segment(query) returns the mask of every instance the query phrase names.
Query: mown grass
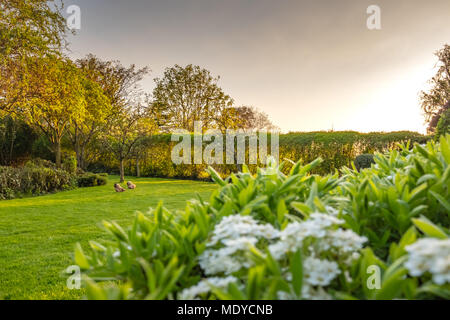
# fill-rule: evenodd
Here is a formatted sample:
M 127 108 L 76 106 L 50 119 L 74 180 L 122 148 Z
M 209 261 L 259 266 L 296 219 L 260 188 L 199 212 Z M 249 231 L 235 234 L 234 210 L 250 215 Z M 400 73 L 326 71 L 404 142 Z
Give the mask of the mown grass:
M 112 186 L 119 178 L 111 175 L 106 186 L 78 189 L 45 196 L 4 201 L 0 201 L 0 299 L 80 299 L 83 295 L 83 290 L 70 290 L 66 288 L 66 276 L 63 272 L 72 262 L 74 244 L 78 242 L 85 246 L 91 240 L 101 241 L 109 237 L 100 226 L 102 220 L 113 220 L 124 226 L 130 223 L 136 211 L 145 212 L 162 200 L 168 209 L 182 209 L 185 205 L 185 201 L 194 197 L 197 192 L 206 199 L 212 190 L 216 188 L 214 184 L 194 181 L 150 178 L 129 178 L 138 185 L 137 190 L 128 190 L 124 193 L 115 193 Z

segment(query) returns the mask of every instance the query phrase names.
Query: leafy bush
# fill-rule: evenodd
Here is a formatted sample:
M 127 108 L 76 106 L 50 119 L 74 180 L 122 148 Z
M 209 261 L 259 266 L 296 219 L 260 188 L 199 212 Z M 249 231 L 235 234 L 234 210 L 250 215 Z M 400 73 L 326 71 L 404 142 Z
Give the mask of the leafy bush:
M 0 199 L 11 199 L 25 195 L 39 195 L 47 193 L 70 189 L 76 187 L 76 180 L 74 176 L 63 170 L 54 169 L 46 167 L 37 166 L 35 162 L 30 162 L 22 168 L 0 167 Z
M 57 169 L 56 164 L 51 161 L 43 159 L 37 158 L 30 160 L 25 163 L 25 167 L 30 168 L 44 168 Z
M 62 165 L 63 169 L 72 174 L 76 174 L 77 170 L 77 161 L 75 157 L 73 156 L 69 156 L 65 158 Z
M 108 180 L 108 176 L 109 175 L 105 174 L 85 173 L 80 176 L 77 177 L 79 187 L 90 187 L 106 185 Z
M 354 160 L 355 167 L 359 172 L 361 169 L 370 168 L 372 164 L 375 164 L 374 157 L 372 154 L 364 154 L 356 157 L 355 162 Z
M 271 161 L 253 176 L 245 166 L 239 175 L 232 175 L 224 180 L 210 167 L 209 173 L 219 187 L 208 200 L 198 199 L 189 201 L 184 212 L 171 212 L 160 205 L 146 214 L 138 213 L 131 227 L 126 231 L 114 222 L 103 222 L 104 227 L 115 239 L 114 243 L 102 244 L 92 241 L 86 254 L 79 244 L 75 250 L 75 261 L 84 271 L 88 299 L 368 299 L 411 299 L 450 298 L 450 240 L 449 236 L 450 216 L 450 135 L 440 138 L 440 145 L 430 141 L 426 146 L 416 145 L 411 149 L 407 143 L 388 153 L 375 155 L 375 165 L 360 172 L 344 167 L 340 173 L 322 176 L 310 173 L 323 162 L 319 158 L 304 166 L 299 162 L 291 165 L 288 174 L 283 173 L 284 162 L 278 167 Z

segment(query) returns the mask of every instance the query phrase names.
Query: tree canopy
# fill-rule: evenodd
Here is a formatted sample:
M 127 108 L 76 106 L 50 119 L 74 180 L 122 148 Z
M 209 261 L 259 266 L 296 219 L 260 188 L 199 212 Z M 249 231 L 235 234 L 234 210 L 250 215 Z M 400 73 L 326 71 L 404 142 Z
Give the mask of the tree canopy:
M 450 45 L 446 44 L 443 48 L 435 53 L 438 59 L 436 75 L 430 80 L 431 88 L 429 91 L 422 91 L 420 97 L 423 111 L 424 111 L 426 122 L 429 124 L 428 131 L 433 133 L 446 106 L 450 101 Z

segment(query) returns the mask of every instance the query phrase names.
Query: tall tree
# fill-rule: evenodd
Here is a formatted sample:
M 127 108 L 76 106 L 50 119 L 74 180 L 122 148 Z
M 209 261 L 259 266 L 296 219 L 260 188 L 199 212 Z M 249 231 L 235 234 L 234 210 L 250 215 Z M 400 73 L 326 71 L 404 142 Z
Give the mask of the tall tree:
M 270 120 L 267 114 L 261 111 L 254 107 L 245 106 L 241 106 L 236 108 L 237 112 L 238 123 L 240 128 L 253 131 L 273 131 L 278 129 Z
M 148 68 L 138 68 L 134 65 L 126 67 L 117 61 L 104 61 L 89 53 L 85 58 L 76 61 L 77 66 L 81 69 L 89 81 L 87 82 L 88 88 L 86 88 L 87 112 L 86 117 L 80 122 L 75 121 L 74 127 L 70 132 L 71 140 L 78 155 L 80 167 L 86 168 L 85 155 L 85 149 L 101 132 L 103 140 L 105 137 L 104 133 L 113 131 L 117 124 L 118 118 L 126 121 L 123 117 L 138 104 L 143 95 L 139 84 L 145 75 L 149 72 Z
M 62 50 L 66 47 L 65 37 L 68 31 L 64 18 L 61 13 L 62 5 L 61 1 L 49 0 L 0 0 L 0 110 L 11 110 L 19 99 L 27 95 L 30 88 L 24 84 L 24 76 L 28 69 L 27 63 L 31 57 L 43 57 L 51 55 L 60 55 Z
M 93 56 L 89 56 L 85 59 L 81 59 L 76 61 L 77 66 L 79 67 L 83 75 L 82 83 L 85 91 L 86 111 L 84 118 L 80 119 L 75 119 L 68 133 L 69 138 L 75 151 L 77 159 L 77 164 L 79 168 L 86 169 L 86 150 L 89 144 L 97 137 L 100 132 L 106 128 L 108 119 L 111 115 L 111 103 L 109 93 L 106 89 L 107 85 L 104 79 L 106 75 L 102 74 L 106 71 L 95 63 L 91 63 L 91 61 L 100 61 Z
M 85 58 L 77 61 L 78 66 L 90 75 L 89 77 L 100 85 L 110 104 L 108 111 L 104 115 L 104 122 L 96 122 L 98 118 L 89 121 L 91 130 L 95 127 L 99 134 L 100 146 L 111 155 L 119 161 L 121 183 L 124 179 L 124 162 L 129 159 L 136 156 L 138 147 L 145 136 L 150 132 L 155 130 L 154 123 L 148 116 L 147 110 L 142 107 L 142 103 L 144 96 L 140 86 L 140 82 L 149 72 L 148 67 L 138 68 L 134 65 L 127 67 L 123 66 L 119 61 L 103 61 L 91 54 Z
M 202 121 L 205 128 L 211 128 L 215 126 L 214 120 L 224 109 L 233 106 L 233 101 L 230 96 L 226 95 L 218 85 L 218 81 L 221 77 L 213 77 L 209 71 L 198 66 L 188 65 L 186 67 L 176 66 L 166 69 L 162 78 L 155 78 L 156 87 L 153 91 L 153 100 L 151 106 L 151 110 L 154 117 L 158 119 L 159 125 L 166 129 L 181 128 L 194 132 L 194 121 Z
M 140 106 L 137 107 L 122 108 L 111 120 L 108 132 L 105 132 L 102 137 L 102 144 L 115 158 L 119 162 L 120 182 L 124 182 L 124 162 L 129 159 L 136 156 L 139 151 L 137 150 L 145 138 L 157 129 L 154 122 L 148 115 L 145 109 Z
M 450 101 L 450 45 L 445 44 L 443 48 L 435 53 L 438 59 L 436 75 L 429 81 L 432 87 L 428 92 L 422 91 L 420 97 L 423 111 L 424 111 L 426 123 L 429 123 L 428 132 L 434 132 L 441 116 L 444 112 L 445 108 L 448 108 L 448 104 Z
M 26 84 L 30 89 L 30 93 L 18 100 L 15 104 L 15 113 L 20 115 L 28 124 L 38 127 L 47 137 L 53 146 L 55 154 L 55 162 L 59 168 L 61 165 L 61 141 L 63 137 L 67 132 L 69 128 L 75 121 L 80 122 L 84 121 L 86 110 L 85 89 L 83 85 L 83 79 L 78 68 L 69 60 L 65 60 L 53 57 L 47 57 L 45 58 L 33 59 L 28 64 L 28 70 L 26 78 Z

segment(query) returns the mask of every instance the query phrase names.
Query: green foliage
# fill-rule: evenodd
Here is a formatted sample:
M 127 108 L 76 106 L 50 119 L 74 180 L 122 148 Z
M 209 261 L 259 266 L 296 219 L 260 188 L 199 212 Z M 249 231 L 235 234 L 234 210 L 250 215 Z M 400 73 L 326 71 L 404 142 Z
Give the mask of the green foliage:
M 392 149 L 398 149 L 397 143 L 426 143 L 431 137 L 411 132 L 369 133 L 369 134 L 354 132 L 311 132 L 307 133 L 292 133 L 279 135 L 279 160 L 287 159 L 309 163 L 320 157 L 324 160 L 313 169 L 313 173 L 325 175 L 334 172 L 344 166 L 351 167 L 356 156 L 364 153 L 385 152 Z M 140 159 L 141 175 L 146 176 L 197 179 L 202 179 L 208 164 L 184 164 L 176 165 L 166 159 L 171 159 L 171 153 L 177 142 L 171 142 L 171 134 L 157 134 L 148 138 L 145 149 L 141 150 L 144 156 Z M 95 167 L 102 171 L 120 166 L 118 162 L 102 154 L 96 157 Z M 238 171 L 238 166 L 231 164 L 214 164 L 214 168 L 223 178 Z M 126 174 L 135 175 L 135 160 L 130 160 L 125 163 Z M 248 165 L 251 171 L 256 172 L 258 166 L 264 166 L 264 162 L 257 165 Z M 287 173 L 292 165 L 287 162 L 282 172 Z M 270 135 L 267 139 L 269 153 L 270 151 Z M 248 147 L 245 155 L 248 160 Z M 224 150 L 227 144 L 224 140 Z M 204 148 L 209 143 L 204 142 Z
M 88 173 L 90 172 L 82 174 L 82 175 L 77 177 L 77 182 L 79 187 L 90 187 L 106 185 L 108 180 L 108 176 L 104 174 L 102 174 Z
M 6 166 L 14 164 L 14 165 L 19 164 L 25 159 L 31 156 L 31 152 L 32 146 L 37 137 L 36 132 L 29 126 L 23 122 L 10 116 L 0 117 L 0 165 L 4 165 Z
M 450 135 L 441 138 L 439 144 L 431 142 L 424 146 L 417 144 L 411 149 L 407 143 L 385 154 L 377 153 L 373 167 L 360 172 L 345 167 L 340 174 L 320 176 L 310 173 L 324 162 L 319 158 L 308 164 L 295 163 L 284 173 L 286 162 L 279 167 L 271 160 L 253 175 L 246 166 L 239 175 L 232 174 L 224 180 L 214 169 L 209 168 L 209 174 L 219 187 L 207 201 L 201 199 L 189 201 L 184 212 L 172 212 L 164 208 L 161 203 L 147 214 L 138 213 L 131 227 L 125 230 L 114 222 L 103 222 L 104 227 L 116 241 L 105 244 L 91 241 L 89 249 L 85 251 L 78 245 L 75 254 L 76 263 L 85 271 L 88 299 L 177 299 L 185 297 L 208 299 L 287 299 L 324 298 L 347 299 L 414 299 L 445 298 L 450 296 L 450 284 L 429 270 L 413 270 L 418 261 L 411 258 L 415 247 L 439 241 L 442 249 L 430 248 L 427 254 L 437 254 L 434 250 L 448 250 L 448 231 L 450 224 Z M 316 270 L 312 263 L 320 269 L 322 263 L 328 264 L 327 272 L 312 282 Z M 380 272 L 375 288 L 370 287 L 371 270 Z M 329 242 L 325 239 L 333 235 L 345 236 Z M 333 272 L 339 270 L 323 284 L 318 284 Z M 344 239 L 350 240 L 339 249 L 339 242 Z M 245 246 L 232 247 L 242 242 Z M 366 239 L 365 249 L 360 248 Z M 435 259 L 430 255 L 427 260 Z
M 429 82 L 431 86 L 427 92 L 423 91 L 421 92 L 420 97 L 422 108 L 425 114 L 425 120 L 429 123 L 428 130 L 430 132 L 434 132 L 438 123 L 439 119 L 449 107 L 450 103 L 450 75 L 449 71 L 450 67 L 450 45 L 446 44 L 434 54 L 439 59 L 436 65 L 437 69 L 436 74 L 431 78 Z
M 75 157 L 73 156 L 67 156 L 63 161 L 62 168 L 68 172 L 72 174 L 76 174 L 77 168 L 77 161 Z
M 28 163 L 25 167 L 21 168 L 4 167 L 0 167 L 0 199 L 11 199 L 25 195 L 39 195 L 74 188 L 76 185 L 76 181 L 73 175 L 65 171 L 36 165 L 32 163 Z
M 371 154 L 364 154 L 356 157 L 354 162 L 355 166 L 355 168 L 359 171 L 362 169 L 368 168 L 372 167 L 370 166 L 375 163 L 374 158 L 375 157 Z
M 359 173 L 346 168 L 342 170 L 346 180 L 337 191 L 339 195 L 347 197 L 350 202 L 346 210 L 349 214 L 345 216 L 347 222 L 355 232 L 367 236 L 372 244 L 376 244 L 376 252 L 385 256 L 389 244 L 400 239 L 402 234 L 412 226 L 412 219 L 422 215 L 433 221 L 438 222 L 447 228 L 450 226 L 450 212 L 447 206 L 450 195 L 450 157 L 448 145 L 449 136 L 441 138 L 441 144 L 430 142 L 425 146 L 417 144 L 410 151 L 408 145 L 402 145 L 400 151 L 395 150 L 387 154 L 376 153 L 375 158 L 376 165 Z
M 447 108 L 442 114 L 436 128 L 436 138 L 440 138 L 439 137 L 444 135 L 450 133 L 450 108 Z

